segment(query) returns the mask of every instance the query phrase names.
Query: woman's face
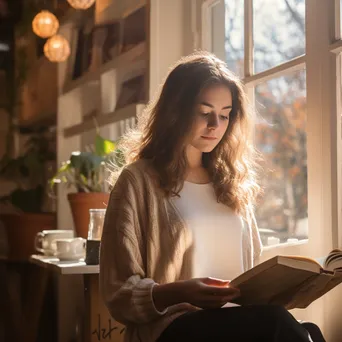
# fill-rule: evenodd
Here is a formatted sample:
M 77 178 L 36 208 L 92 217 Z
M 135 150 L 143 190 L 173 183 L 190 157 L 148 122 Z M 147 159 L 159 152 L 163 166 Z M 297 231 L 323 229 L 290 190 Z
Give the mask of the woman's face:
M 213 85 L 203 90 L 195 107 L 195 116 L 190 141 L 191 146 L 203 153 L 211 152 L 218 144 L 221 140 L 225 133 L 229 123 L 229 116 L 232 109 L 232 94 L 228 87 L 221 85 Z

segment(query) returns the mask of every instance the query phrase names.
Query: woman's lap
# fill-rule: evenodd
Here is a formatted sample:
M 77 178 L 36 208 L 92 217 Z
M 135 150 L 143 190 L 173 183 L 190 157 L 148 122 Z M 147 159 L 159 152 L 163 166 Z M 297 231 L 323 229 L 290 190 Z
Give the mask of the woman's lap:
M 216 309 L 209 309 L 185 314 L 176 319 L 163 333 L 157 342 L 164 342 L 180 340 L 193 341 L 227 341 L 232 342 L 239 341 L 252 342 L 256 341 L 269 342 L 281 342 L 285 341 L 298 342 L 306 342 L 310 341 L 307 330 L 293 318 L 293 316 L 280 306 L 248 306 L 244 307 L 236 307 Z M 321 338 L 316 340 L 312 335 L 313 342 L 320 342 L 325 340 Z M 315 326 L 319 330 L 317 326 L 313 325 L 309 329 L 315 333 Z

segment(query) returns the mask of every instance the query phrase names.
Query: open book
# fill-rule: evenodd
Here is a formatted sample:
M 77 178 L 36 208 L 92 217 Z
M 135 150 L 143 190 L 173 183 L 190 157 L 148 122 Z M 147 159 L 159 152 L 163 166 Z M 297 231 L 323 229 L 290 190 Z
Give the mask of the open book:
M 241 296 L 233 301 L 235 304 L 245 305 L 272 304 L 285 306 L 287 309 L 300 308 L 304 308 L 342 282 L 342 250 L 333 250 L 329 254 L 322 265 L 313 259 L 297 256 L 277 256 L 262 263 L 249 270 L 231 281 L 231 286 L 239 288 L 241 292 Z

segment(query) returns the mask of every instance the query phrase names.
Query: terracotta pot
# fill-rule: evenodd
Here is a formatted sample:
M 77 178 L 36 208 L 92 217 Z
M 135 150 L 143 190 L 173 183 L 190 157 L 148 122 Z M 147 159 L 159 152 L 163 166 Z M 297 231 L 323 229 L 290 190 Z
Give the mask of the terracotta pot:
M 76 235 L 80 237 L 87 238 L 88 234 L 88 228 L 90 216 L 89 215 L 89 209 L 106 209 L 109 198 L 109 193 L 72 193 L 68 195 L 68 199 L 71 207 Z
M 56 214 L 40 213 L 23 213 L 21 214 L 4 214 L 0 216 L 1 220 L 5 225 L 9 249 L 8 259 L 12 260 L 21 261 L 27 260 L 32 254 L 36 253 L 34 245 L 35 238 L 37 233 L 46 230 L 56 229 Z

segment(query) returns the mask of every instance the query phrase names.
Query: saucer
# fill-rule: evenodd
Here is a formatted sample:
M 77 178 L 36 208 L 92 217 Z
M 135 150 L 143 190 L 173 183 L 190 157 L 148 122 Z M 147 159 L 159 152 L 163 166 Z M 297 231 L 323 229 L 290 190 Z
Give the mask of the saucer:
M 85 255 L 83 254 L 78 255 L 62 254 L 57 254 L 56 257 L 61 261 L 79 261 L 84 259 L 85 257 Z

